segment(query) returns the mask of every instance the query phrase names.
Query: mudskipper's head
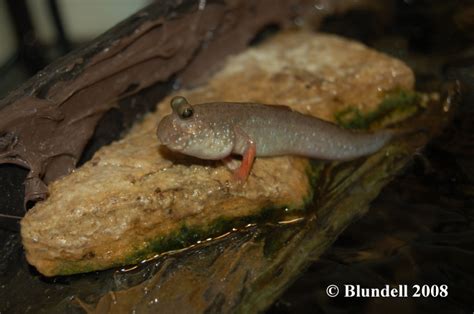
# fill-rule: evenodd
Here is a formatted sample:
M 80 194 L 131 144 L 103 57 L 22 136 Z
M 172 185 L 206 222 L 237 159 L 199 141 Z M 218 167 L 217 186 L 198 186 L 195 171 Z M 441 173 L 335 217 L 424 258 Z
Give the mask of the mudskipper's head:
M 161 143 L 166 146 L 171 150 L 203 159 L 221 159 L 227 156 L 231 153 L 233 145 L 233 135 L 228 129 L 224 129 L 217 124 L 212 112 L 194 107 L 182 96 L 176 96 L 171 101 L 172 113 L 161 120 L 158 125 L 157 131 L 157 135 Z

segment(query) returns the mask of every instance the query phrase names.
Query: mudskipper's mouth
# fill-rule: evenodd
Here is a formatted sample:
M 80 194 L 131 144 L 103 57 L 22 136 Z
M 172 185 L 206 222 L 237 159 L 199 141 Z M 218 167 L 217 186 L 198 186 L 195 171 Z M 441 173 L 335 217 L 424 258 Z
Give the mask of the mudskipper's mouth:
M 166 134 L 167 132 L 163 130 L 158 129 L 157 136 L 160 144 L 165 146 L 169 149 L 175 151 L 179 151 L 183 149 L 184 149 L 184 145 L 182 141 L 178 140 L 177 141 L 177 137 L 172 135 L 173 134 Z
M 169 147 L 168 148 L 174 151 L 178 151 L 179 152 L 183 150 L 184 148 L 184 146 L 183 145 L 173 144 L 169 144 L 165 146 Z
M 179 152 L 183 151 L 185 147 L 184 143 L 175 141 L 173 139 L 167 138 L 162 139 L 159 139 L 161 144 L 165 146 L 170 150 Z

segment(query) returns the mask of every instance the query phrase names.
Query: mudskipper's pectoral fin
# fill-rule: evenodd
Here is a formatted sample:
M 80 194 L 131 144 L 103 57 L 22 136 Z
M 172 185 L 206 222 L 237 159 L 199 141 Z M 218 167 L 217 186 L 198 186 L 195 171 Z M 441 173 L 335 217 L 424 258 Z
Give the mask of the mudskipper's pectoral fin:
M 249 144 L 244 153 L 242 162 L 240 168 L 235 171 L 234 173 L 234 177 L 238 180 L 242 182 L 246 181 L 249 175 L 255 158 L 256 152 L 256 146 L 254 142 L 249 142 Z
M 241 182 L 245 182 L 249 176 L 256 154 L 256 144 L 240 127 L 236 126 L 234 130 L 236 137 L 240 139 L 239 141 L 243 146 L 243 150 L 242 161 L 239 168 L 234 171 L 234 178 Z

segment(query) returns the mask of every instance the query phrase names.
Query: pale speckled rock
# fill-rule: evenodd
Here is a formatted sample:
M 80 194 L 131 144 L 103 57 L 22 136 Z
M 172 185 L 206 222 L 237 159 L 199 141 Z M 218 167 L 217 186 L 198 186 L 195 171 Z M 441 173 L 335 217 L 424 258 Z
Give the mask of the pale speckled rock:
M 153 254 L 147 248 L 154 240 L 178 230 L 184 224 L 189 227 L 205 226 L 222 217 L 229 219 L 256 214 L 263 208 L 288 206 L 294 208 L 302 207 L 311 194 L 308 172 L 309 163 L 305 158 L 289 157 L 261 158 L 256 161 L 248 181 L 242 186 L 234 183 L 230 172 L 218 162 L 201 162 L 166 152 L 160 147 L 155 135 L 156 125 L 160 118 L 170 111 L 168 98 L 159 104 L 157 112 L 147 115 L 142 122 L 136 124 L 125 138 L 99 150 L 91 161 L 67 176 L 50 184 L 50 197 L 30 210 L 22 221 L 22 237 L 28 261 L 42 273 L 48 276 L 95 270 L 136 262 Z M 209 101 L 238 101 L 288 105 L 296 110 L 331 120 L 334 112 L 353 104 L 363 110 L 373 109 L 380 103 L 384 91 L 413 88 L 414 80 L 412 71 L 402 62 L 367 48 L 361 44 L 330 35 L 299 32 L 278 35 L 264 44 L 228 59 L 225 65 L 206 85 L 193 90 L 179 92 L 194 103 Z

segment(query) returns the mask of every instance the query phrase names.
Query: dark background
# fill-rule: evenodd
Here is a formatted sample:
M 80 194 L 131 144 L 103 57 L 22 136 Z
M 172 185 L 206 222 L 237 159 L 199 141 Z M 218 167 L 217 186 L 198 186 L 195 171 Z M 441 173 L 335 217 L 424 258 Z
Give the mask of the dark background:
M 397 1 L 392 21 L 384 20 L 366 11 L 354 11 L 338 16 L 327 18 L 322 26 L 322 31 L 332 32 L 360 40 L 367 44 L 404 60 L 415 70 L 418 90 L 430 90 L 440 82 L 459 81 L 462 87 L 462 96 L 451 125 L 414 158 L 403 174 L 384 188 L 366 216 L 351 225 L 325 254 L 311 265 L 271 309 L 270 313 L 359 313 L 471 313 L 474 309 L 474 57 L 474 1 Z M 358 284 L 364 287 L 380 287 L 386 284 L 429 285 L 448 284 L 449 297 L 444 298 L 410 298 L 406 299 L 388 298 L 361 299 L 327 298 L 325 290 L 329 284 Z

